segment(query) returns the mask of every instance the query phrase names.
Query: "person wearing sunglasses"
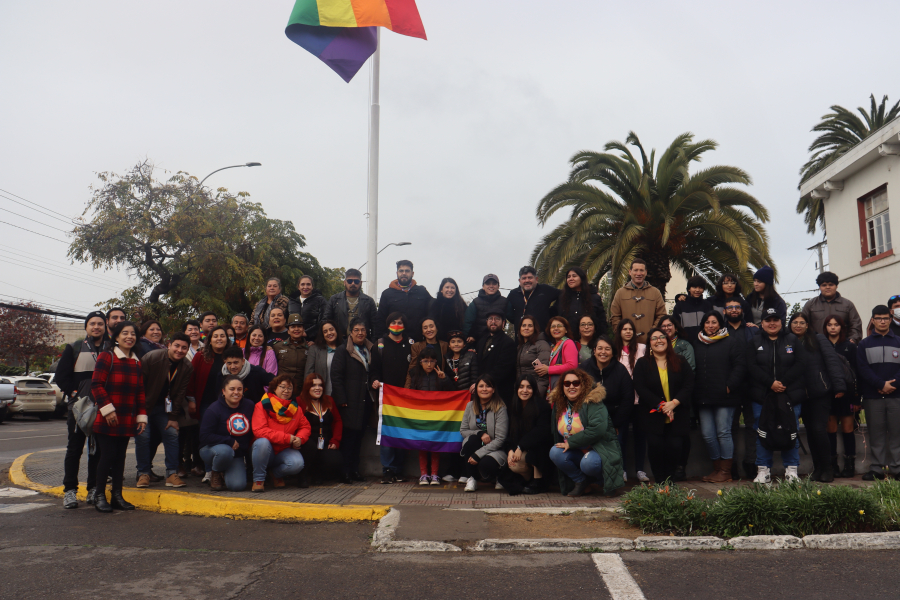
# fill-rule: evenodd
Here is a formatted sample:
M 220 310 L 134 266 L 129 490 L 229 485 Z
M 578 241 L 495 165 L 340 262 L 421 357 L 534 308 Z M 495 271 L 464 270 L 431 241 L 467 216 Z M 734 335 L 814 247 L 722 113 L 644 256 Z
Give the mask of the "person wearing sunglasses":
M 649 353 L 637 360 L 634 369 L 634 386 L 639 398 L 637 409 L 640 426 L 646 434 L 648 449 L 648 457 L 655 481 L 659 483 L 672 479 L 677 465 L 683 455 L 684 440 L 690 433 L 691 402 L 694 383 L 694 373 L 686 359 L 676 354 L 665 333 L 657 327 L 648 331 Z
M 332 321 L 337 324 L 339 334 L 341 338 L 346 338 L 349 334 L 349 323 L 355 318 L 361 318 L 367 329 L 367 339 L 373 340 L 373 325 L 375 321 L 377 308 L 374 299 L 361 291 L 361 272 L 356 269 L 348 269 L 345 275 L 344 290 L 330 297 L 323 310 L 322 321 Z
M 603 385 L 594 386 L 594 380 L 582 369 L 571 369 L 562 374 L 548 397 L 553 409 L 553 428 L 554 445 L 550 450 L 550 460 L 556 465 L 561 493 L 570 497 L 577 497 L 584 494 L 591 483 L 602 485 L 605 494 L 611 495 L 624 484 L 624 463 L 614 424 L 604 403 L 607 393 Z
M 859 383 L 870 441 L 871 459 L 869 470 L 861 479 L 868 481 L 890 477 L 900 480 L 900 395 L 898 379 L 900 379 L 900 338 L 891 329 L 892 315 L 888 306 L 880 305 L 872 309 L 873 333 L 859 343 L 857 351 L 857 368 Z

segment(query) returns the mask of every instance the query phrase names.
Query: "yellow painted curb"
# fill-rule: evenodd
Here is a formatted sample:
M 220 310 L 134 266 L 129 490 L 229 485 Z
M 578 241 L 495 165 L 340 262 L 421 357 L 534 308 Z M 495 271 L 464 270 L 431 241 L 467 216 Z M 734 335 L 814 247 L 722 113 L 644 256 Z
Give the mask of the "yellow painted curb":
M 124 498 L 139 509 L 161 513 L 230 518 L 240 520 L 317 521 L 355 521 L 378 520 L 390 511 L 390 506 L 374 505 L 345 506 L 329 504 L 313 504 L 238 498 L 175 491 L 125 488 L 123 492 Z M 32 481 L 26 476 L 25 461 L 32 454 L 27 454 L 17 458 L 10 468 L 10 479 L 14 484 L 43 493 L 59 497 L 63 496 L 63 486 L 52 487 Z M 83 502 L 86 498 L 86 490 L 81 485 L 77 497 Z

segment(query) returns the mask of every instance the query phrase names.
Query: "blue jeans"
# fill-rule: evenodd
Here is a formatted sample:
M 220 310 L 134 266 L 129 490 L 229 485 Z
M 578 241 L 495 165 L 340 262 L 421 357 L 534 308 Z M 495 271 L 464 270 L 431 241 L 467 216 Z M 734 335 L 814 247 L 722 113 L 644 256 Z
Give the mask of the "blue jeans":
M 557 468 L 576 483 L 580 483 L 588 477 L 594 478 L 598 481 L 602 481 L 603 474 L 601 457 L 593 449 L 585 454 L 579 449 L 571 449 L 567 451 L 555 446 L 550 449 L 550 458 Z
M 756 466 L 765 466 L 771 468 L 773 463 L 773 453 L 764 447 L 757 436 L 756 447 L 757 451 Z M 799 466 L 799 436 L 793 449 L 781 452 L 782 462 L 785 467 L 792 466 Z M 761 413 L 762 405 L 754 402 L 752 406 L 753 410 L 754 424 L 754 431 L 757 430 L 759 418 Z M 796 423 L 799 431 L 799 417 L 801 409 L 801 404 L 795 404 L 793 408 Z
M 380 458 L 383 470 L 383 474 L 392 473 L 398 475 L 402 475 L 407 452 L 403 449 L 389 447 L 381 445 L 380 448 Z
M 259 438 L 254 441 L 252 448 L 253 477 L 255 482 L 265 482 L 267 471 L 271 472 L 272 477 L 276 479 L 282 479 L 286 476 L 299 473 L 304 467 L 304 461 L 302 455 L 299 451 L 289 447 L 276 454 L 270 440 L 263 438 Z
M 152 456 L 162 441 L 165 455 L 166 477 L 177 472 L 179 452 L 178 443 L 178 430 L 174 428 L 166 429 L 168 418 L 164 403 L 159 403 L 147 414 L 148 422 L 142 434 L 135 435 L 135 450 L 138 475 L 145 474 L 149 475 L 152 467 Z
M 220 444 L 213 446 L 205 446 L 200 449 L 200 455 L 205 464 L 210 470 L 223 473 L 226 487 L 231 491 L 244 491 L 247 486 L 247 472 L 244 457 L 236 457 L 233 448 L 225 444 Z
M 700 407 L 699 416 L 701 432 L 707 447 L 710 459 L 715 461 L 721 459 L 729 460 L 733 458 L 734 445 L 732 435 L 732 426 L 735 407 Z

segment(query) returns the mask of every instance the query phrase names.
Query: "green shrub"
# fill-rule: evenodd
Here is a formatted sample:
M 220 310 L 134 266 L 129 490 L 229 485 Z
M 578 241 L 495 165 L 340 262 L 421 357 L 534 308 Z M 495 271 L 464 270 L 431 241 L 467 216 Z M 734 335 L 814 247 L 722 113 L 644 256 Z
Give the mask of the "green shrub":
M 900 530 L 900 482 L 893 480 L 876 481 L 873 485 L 866 490 L 879 505 L 883 511 L 884 519 L 884 529 L 889 530 Z
M 677 535 L 686 535 L 699 534 L 707 528 L 706 522 L 709 511 L 709 502 L 697 498 L 693 491 L 680 486 L 655 486 L 642 485 L 631 490 L 623 496 L 623 507 L 625 511 L 625 520 L 647 533 L 673 533 Z
M 780 496 L 772 491 L 776 489 L 763 486 L 739 487 L 723 490 L 723 495 L 711 503 L 710 510 L 715 526 L 707 534 L 729 537 L 752 535 L 790 535 L 791 519 Z

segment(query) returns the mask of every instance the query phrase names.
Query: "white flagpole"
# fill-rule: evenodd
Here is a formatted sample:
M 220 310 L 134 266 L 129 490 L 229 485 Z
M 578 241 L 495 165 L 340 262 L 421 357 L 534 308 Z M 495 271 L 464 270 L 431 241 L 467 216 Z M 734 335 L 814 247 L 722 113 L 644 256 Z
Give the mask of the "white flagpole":
M 370 296 L 378 301 L 377 276 L 378 210 L 379 141 L 380 107 L 379 101 L 380 65 L 380 37 L 381 27 L 376 27 L 376 50 L 372 57 L 370 71 L 370 107 L 369 120 L 368 175 L 367 199 L 368 205 L 367 268 L 367 289 Z

